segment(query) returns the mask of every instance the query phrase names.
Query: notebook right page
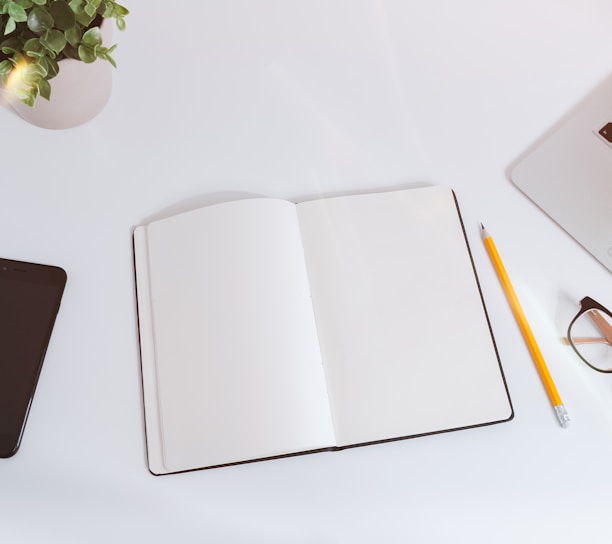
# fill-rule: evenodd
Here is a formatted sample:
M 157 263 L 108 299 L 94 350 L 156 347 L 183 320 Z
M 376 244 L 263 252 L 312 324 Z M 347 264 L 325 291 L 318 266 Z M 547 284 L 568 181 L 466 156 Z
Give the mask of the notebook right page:
M 512 408 L 483 303 L 453 192 L 443 186 L 324 199 L 298 204 L 298 212 L 338 447 L 444 431 L 506 420 L 512 418 Z

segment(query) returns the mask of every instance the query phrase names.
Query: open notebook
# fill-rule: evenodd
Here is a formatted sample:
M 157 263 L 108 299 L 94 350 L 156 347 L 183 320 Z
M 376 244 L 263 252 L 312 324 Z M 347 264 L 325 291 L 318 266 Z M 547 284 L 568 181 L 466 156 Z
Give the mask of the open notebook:
M 134 242 L 148 460 L 151 473 L 162 474 L 329 449 L 335 449 L 504 421 L 512 418 L 512 409 L 453 191 L 439 186 L 325 199 L 296 204 L 278 199 L 258 198 L 216 204 L 135 228 Z

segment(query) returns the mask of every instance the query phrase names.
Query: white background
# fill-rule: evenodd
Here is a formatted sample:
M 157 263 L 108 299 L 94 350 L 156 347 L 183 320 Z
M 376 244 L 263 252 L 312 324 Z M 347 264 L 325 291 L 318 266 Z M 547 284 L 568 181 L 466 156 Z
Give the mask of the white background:
M 0 109 L 0 254 L 4 257 L 61 265 L 68 271 L 69 280 L 22 445 L 15 458 L 0 461 L 0 536 L 6 542 L 84 543 L 131 542 L 291 543 L 608 542 L 612 539 L 612 376 L 598 375 L 582 364 L 559 339 L 585 294 L 612 306 L 611 275 L 508 182 L 507 170 L 522 152 L 612 71 L 610 36 L 612 5 L 605 0 L 426 1 L 131 1 L 127 32 L 114 34 L 119 44 L 112 97 L 106 109 L 90 123 L 72 130 L 52 131 L 30 126 L 5 107 Z M 515 409 L 515 420 L 501 425 L 381 445 L 163 477 L 152 477 L 146 468 L 131 246 L 132 228 L 166 209 L 199 203 L 216 194 L 247 193 L 295 199 L 424 183 L 452 186 L 457 193 Z M 479 237 L 479 220 L 491 231 L 573 422 L 561 430 Z

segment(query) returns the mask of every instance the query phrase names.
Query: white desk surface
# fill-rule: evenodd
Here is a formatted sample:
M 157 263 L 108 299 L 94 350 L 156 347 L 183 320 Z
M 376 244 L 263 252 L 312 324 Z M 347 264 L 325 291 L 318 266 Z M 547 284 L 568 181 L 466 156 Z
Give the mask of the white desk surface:
M 508 182 L 507 169 L 524 150 L 612 71 L 610 43 L 611 4 L 600 0 L 491 2 L 487 0 L 384 1 L 189 1 L 181 3 L 125 1 L 131 9 L 126 33 L 118 34 L 112 101 L 96 119 L 74 130 L 52 131 L 31 127 L 6 108 L 0 108 L 2 156 L 0 171 L 1 256 L 57 264 L 67 269 L 69 280 L 21 448 L 14 458 L 0 461 L 0 531 L 3 542 L 88 543 L 127 542 L 295 543 L 610 542 L 612 538 L 612 377 L 591 372 L 559 341 L 582 296 L 589 295 L 612 306 L 611 275 Z M 501 425 L 355 449 L 154 478 L 146 469 L 131 247 L 131 228 L 165 210 L 206 201 L 212 194 L 245 193 L 297 198 L 424 183 L 448 184 L 456 190 L 514 405 L 515 420 Z M 561 430 L 479 237 L 479 220 L 492 232 L 572 420 L 570 428 Z

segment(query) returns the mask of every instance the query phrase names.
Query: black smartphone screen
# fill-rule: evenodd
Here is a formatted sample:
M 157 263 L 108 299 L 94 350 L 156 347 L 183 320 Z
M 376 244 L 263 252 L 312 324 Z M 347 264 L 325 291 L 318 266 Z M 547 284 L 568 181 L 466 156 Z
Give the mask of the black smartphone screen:
M 9 457 L 15 454 L 20 444 L 32 400 L 63 292 L 66 281 L 66 274 L 62 268 L 4 259 L 0 259 L 0 457 Z

